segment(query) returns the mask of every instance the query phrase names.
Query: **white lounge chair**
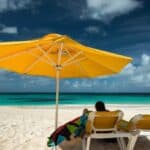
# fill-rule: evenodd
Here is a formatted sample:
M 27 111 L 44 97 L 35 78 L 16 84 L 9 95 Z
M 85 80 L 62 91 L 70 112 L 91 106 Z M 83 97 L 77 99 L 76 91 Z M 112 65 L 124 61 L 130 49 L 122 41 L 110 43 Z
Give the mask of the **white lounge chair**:
M 117 138 L 118 143 L 121 150 L 133 150 L 134 146 L 135 145 L 131 143 L 135 143 L 138 135 L 138 132 L 127 132 L 119 131 L 117 130 L 117 126 L 118 122 L 122 119 L 123 115 L 124 114 L 120 111 L 113 111 L 109 112 L 92 112 L 89 114 L 87 123 L 86 128 L 86 134 L 83 139 L 83 150 L 90 150 L 91 140 L 94 139 L 102 139 L 113 138 Z M 129 139 L 128 141 L 129 141 L 127 145 L 125 143 L 123 139 L 125 137 Z
M 128 126 L 129 130 L 135 131 L 139 131 L 139 136 L 149 136 L 150 138 L 150 115 L 148 114 L 137 114 L 139 115 L 135 115 L 129 122 L 129 125 Z M 136 143 L 131 143 L 134 144 Z

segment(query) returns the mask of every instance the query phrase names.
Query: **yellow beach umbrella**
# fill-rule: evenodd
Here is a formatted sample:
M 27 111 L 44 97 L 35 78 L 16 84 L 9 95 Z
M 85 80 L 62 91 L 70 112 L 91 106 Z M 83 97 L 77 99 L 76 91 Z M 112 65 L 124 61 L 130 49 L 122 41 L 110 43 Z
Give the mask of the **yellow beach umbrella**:
M 26 41 L 10 42 L 0 42 L 0 68 L 13 71 L 22 74 L 26 74 L 38 76 L 43 76 L 52 77 L 56 78 L 56 110 L 55 127 L 57 127 L 58 113 L 59 87 L 59 78 L 77 78 L 90 77 L 88 78 L 99 76 L 109 75 L 114 74 L 120 72 L 122 68 L 132 60 L 132 58 L 96 49 L 85 46 L 73 40 L 66 35 L 54 34 L 50 34 L 38 39 Z

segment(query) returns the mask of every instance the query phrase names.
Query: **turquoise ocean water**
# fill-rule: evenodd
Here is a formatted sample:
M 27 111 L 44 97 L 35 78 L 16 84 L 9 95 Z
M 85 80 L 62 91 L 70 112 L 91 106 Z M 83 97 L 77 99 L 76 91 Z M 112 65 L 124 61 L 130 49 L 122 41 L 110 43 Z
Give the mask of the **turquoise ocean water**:
M 62 104 L 66 104 L 73 105 L 78 104 L 76 105 L 85 104 L 94 104 L 97 100 L 101 100 L 108 104 L 150 104 L 150 94 L 106 94 L 80 93 L 67 93 L 63 94 L 60 94 L 60 99 L 59 103 Z M 14 105 L 18 106 L 23 105 L 54 105 L 55 103 L 55 94 L 49 93 L 39 93 L 41 94 L 35 93 L 18 93 L 10 94 L 6 93 L 8 94 L 0 94 L 0 105 Z

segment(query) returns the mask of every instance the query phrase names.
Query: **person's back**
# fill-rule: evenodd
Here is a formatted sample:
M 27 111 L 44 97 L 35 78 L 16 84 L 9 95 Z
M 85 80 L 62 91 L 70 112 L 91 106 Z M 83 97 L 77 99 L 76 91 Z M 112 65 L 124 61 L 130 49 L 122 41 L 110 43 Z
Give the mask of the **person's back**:
M 78 136 L 82 137 L 85 133 L 85 129 L 86 125 L 89 115 L 92 111 L 89 111 L 86 107 L 85 110 L 84 108 L 81 116 L 80 119 L 80 125 L 77 129 L 75 133 L 75 137 L 80 137 Z M 106 110 L 104 102 L 100 101 L 97 101 L 95 105 L 95 108 L 97 112 L 102 111 L 109 111 L 107 110 Z
M 106 109 L 105 104 L 103 101 L 97 101 L 95 105 L 95 108 L 97 112 L 104 112 L 104 111 L 108 112 L 109 110 Z M 103 141 L 108 142 L 112 142 L 112 143 L 116 142 L 116 139 L 102 139 L 104 140 L 100 139 Z

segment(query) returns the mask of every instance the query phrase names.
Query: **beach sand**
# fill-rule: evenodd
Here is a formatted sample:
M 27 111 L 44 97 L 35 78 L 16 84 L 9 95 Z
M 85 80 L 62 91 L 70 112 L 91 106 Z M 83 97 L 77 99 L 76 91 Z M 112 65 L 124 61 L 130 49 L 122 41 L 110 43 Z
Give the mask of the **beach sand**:
M 54 129 L 55 107 L 53 106 L 45 106 L 41 107 L 37 106 L 29 107 L 13 107 L 11 106 L 7 107 L 3 106 L 5 107 L 0 107 L 0 150 L 47 150 L 51 149 L 47 147 L 47 138 Z M 66 122 L 76 117 L 81 115 L 83 108 L 88 108 L 94 111 L 94 109 L 91 105 L 83 106 L 84 105 L 76 106 L 72 106 L 66 105 L 68 106 L 59 106 L 59 126 Z M 141 113 L 146 114 L 150 114 L 150 105 L 107 105 L 107 109 L 112 110 L 121 109 L 124 113 L 124 119 L 129 120 L 133 115 Z M 92 150 L 119 150 L 118 145 L 114 143 L 109 143 L 101 142 L 97 140 L 92 140 Z M 64 150 L 82 150 L 81 143 L 81 139 L 78 138 L 69 142 L 67 141 L 61 144 L 61 148 L 59 150 L 63 149 Z M 150 150 L 150 137 L 140 137 L 136 143 L 135 150 Z

